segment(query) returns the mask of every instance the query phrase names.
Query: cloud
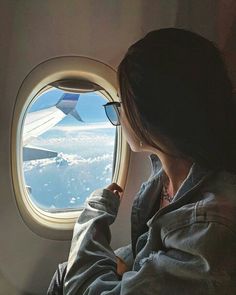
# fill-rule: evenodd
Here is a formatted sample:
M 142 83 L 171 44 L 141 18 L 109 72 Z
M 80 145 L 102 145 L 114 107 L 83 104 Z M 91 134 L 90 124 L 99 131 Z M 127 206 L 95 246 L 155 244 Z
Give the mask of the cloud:
M 87 126 L 83 129 L 78 126 L 57 126 L 52 129 L 41 136 L 35 139 L 30 143 L 31 145 L 54 149 L 58 150 L 58 147 L 63 147 L 62 151 L 65 152 L 65 147 L 73 148 L 73 146 L 79 145 L 84 148 L 84 145 L 86 149 L 92 147 L 95 149 L 99 146 L 113 146 L 115 139 L 115 131 L 110 128 L 106 128 L 106 130 L 98 128 L 95 125 L 95 128 L 90 128 L 86 129 Z
M 104 129 L 113 129 L 115 128 L 111 123 L 107 122 L 100 122 L 96 123 L 81 125 L 62 125 L 54 126 L 51 130 L 68 132 L 81 131 L 91 130 Z
M 109 153 L 93 157 L 84 158 L 76 154 L 67 154 L 61 153 L 55 158 L 43 159 L 35 160 L 24 162 L 24 172 L 28 172 L 34 169 L 39 169 L 39 172 L 42 172 L 42 169 L 50 165 L 54 165 L 58 167 L 65 166 L 74 166 L 83 164 L 90 165 L 95 163 L 99 163 L 104 161 L 108 161 L 112 162 L 113 160 L 113 154 Z M 109 164 L 105 166 L 105 171 L 111 171 L 111 164 Z
M 112 136 L 101 135 L 91 134 L 93 135 L 87 134 L 78 134 L 75 136 L 56 137 L 44 138 L 39 138 L 35 140 L 32 143 L 35 145 L 39 144 L 42 145 L 51 145 L 55 144 L 55 145 L 63 143 L 69 144 L 82 143 L 83 145 L 89 143 L 93 143 L 105 145 L 103 144 L 109 144 L 109 145 L 114 143 L 114 137 Z

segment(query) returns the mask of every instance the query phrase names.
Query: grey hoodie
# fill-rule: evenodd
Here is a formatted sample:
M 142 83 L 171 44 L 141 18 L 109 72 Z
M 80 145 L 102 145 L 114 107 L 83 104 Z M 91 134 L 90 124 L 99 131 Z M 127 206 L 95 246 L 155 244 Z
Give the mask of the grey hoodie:
M 131 235 L 132 245 L 125 247 L 114 252 L 110 246 L 111 235 L 109 227 L 116 218 L 120 202 L 117 196 L 107 189 L 97 190 L 88 198 L 84 209 L 75 225 L 64 283 L 63 293 L 69 295 L 108 295 L 112 294 L 133 295 L 145 295 L 154 294 L 169 295 L 220 294 L 231 295 L 236 294 L 236 176 L 223 171 L 217 172 L 207 170 L 195 163 L 191 168 L 187 177 L 177 192 L 171 204 L 159 210 L 159 202 L 162 185 L 162 176 L 163 171 L 159 159 L 154 155 L 150 156 L 153 166 L 153 172 L 148 181 L 143 184 L 134 200 L 131 219 L 132 229 Z M 124 259 L 131 268 L 120 277 L 116 272 L 116 254 Z

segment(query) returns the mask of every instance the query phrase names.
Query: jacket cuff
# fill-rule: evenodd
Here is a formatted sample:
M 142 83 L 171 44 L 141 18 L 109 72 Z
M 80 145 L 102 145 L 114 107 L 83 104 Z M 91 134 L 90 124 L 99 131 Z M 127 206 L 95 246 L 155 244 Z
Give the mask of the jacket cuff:
M 107 189 L 97 189 L 88 197 L 86 201 L 86 205 L 95 209 L 101 210 L 112 214 L 117 215 L 120 203 L 120 200 L 118 196 L 109 190 Z

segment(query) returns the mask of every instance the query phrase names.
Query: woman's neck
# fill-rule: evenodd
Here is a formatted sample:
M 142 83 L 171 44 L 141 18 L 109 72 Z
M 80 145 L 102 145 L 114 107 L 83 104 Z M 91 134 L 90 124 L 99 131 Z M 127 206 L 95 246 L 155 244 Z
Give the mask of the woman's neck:
M 162 164 L 163 169 L 168 179 L 168 193 L 170 196 L 174 196 L 183 182 L 186 178 L 193 163 L 194 162 L 187 160 L 178 158 L 174 158 L 163 154 L 160 155 L 158 152 L 158 156 Z
M 162 150 L 166 151 L 166 153 L 165 153 L 160 150 L 153 147 L 143 145 L 143 151 L 145 151 L 153 153 L 157 155 L 161 162 L 167 178 L 166 181 L 167 185 L 166 189 L 169 196 L 174 196 L 188 175 L 193 162 L 191 159 L 183 158 L 178 156 L 174 156 L 174 155 L 178 155 L 178 151 L 172 146 L 171 148 L 168 148 L 168 146 L 171 146 L 171 143 L 167 142 L 163 145 L 160 140 L 157 144 Z

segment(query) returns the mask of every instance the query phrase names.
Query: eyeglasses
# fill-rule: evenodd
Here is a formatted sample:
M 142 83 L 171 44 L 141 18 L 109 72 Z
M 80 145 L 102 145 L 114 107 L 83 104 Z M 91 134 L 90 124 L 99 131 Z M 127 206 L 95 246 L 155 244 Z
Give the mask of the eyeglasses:
M 121 102 L 110 102 L 104 105 L 106 115 L 110 122 L 115 126 L 119 126 L 120 124 L 120 113 L 118 108 L 120 108 L 121 104 Z

